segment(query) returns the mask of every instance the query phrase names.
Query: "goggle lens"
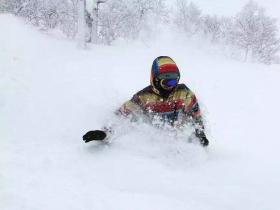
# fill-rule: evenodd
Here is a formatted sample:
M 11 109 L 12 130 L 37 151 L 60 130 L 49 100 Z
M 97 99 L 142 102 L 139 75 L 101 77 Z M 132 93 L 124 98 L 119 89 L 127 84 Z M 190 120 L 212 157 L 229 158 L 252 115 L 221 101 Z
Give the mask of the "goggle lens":
M 177 86 L 178 82 L 176 79 L 165 79 L 161 81 L 161 86 L 165 89 L 169 89 L 174 87 Z
M 169 87 L 173 87 L 177 85 L 177 80 L 176 79 L 172 79 L 170 80 L 166 80 L 165 85 Z

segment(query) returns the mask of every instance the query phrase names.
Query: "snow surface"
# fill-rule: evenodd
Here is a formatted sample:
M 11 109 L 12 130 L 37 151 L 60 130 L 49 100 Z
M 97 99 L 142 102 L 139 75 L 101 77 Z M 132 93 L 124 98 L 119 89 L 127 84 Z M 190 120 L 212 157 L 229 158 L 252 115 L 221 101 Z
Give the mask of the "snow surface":
M 188 209 L 215 210 L 234 209 L 275 210 L 279 209 L 279 189 L 280 185 L 278 120 L 280 115 L 279 83 L 280 75 L 279 65 L 270 66 L 237 62 L 224 57 L 204 45 L 187 42 L 167 35 L 147 44 L 120 42 L 111 47 L 91 45 L 87 50 L 77 49 L 76 44 L 38 31 L 12 16 L 1 14 L 0 19 L 0 210 L 132 210 L 184 210 Z M 181 70 L 182 79 L 198 96 L 206 121 L 210 145 L 207 149 L 172 138 L 172 134 L 145 126 L 122 124 L 123 133 L 110 144 L 93 143 L 83 144 L 81 137 L 86 131 L 99 128 L 111 121 L 114 110 L 137 91 L 148 85 L 150 68 L 153 59 L 160 55 L 168 55 L 174 58 Z

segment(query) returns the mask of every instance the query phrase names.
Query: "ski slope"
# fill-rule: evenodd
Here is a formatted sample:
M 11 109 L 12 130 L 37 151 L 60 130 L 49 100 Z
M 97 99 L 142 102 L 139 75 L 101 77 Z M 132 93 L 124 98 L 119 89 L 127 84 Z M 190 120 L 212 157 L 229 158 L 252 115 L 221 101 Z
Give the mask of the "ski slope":
M 239 210 L 279 210 L 280 176 L 279 131 L 280 101 L 279 96 L 280 82 L 280 65 L 269 66 L 235 61 L 218 54 L 213 48 L 199 44 L 183 42 L 181 38 L 174 39 L 170 34 L 145 44 L 139 43 L 118 42 L 111 46 L 90 46 L 85 50 L 78 49 L 75 43 L 37 30 L 11 15 L 0 14 L 0 210 L 7 210 L 183 210 L 189 209 L 204 210 L 222 210 L 226 209 Z M 181 71 L 181 81 L 188 85 L 197 95 L 204 114 L 210 145 L 206 150 L 197 145 L 188 144 L 183 141 L 177 141 L 167 132 L 161 132 L 144 125 L 131 125 L 124 122 L 121 126 L 122 134 L 108 145 L 97 143 L 84 144 L 81 137 L 86 131 L 99 128 L 108 123 L 115 122 L 113 112 L 136 92 L 149 84 L 149 74 L 153 59 L 160 55 L 169 55 L 176 61 Z

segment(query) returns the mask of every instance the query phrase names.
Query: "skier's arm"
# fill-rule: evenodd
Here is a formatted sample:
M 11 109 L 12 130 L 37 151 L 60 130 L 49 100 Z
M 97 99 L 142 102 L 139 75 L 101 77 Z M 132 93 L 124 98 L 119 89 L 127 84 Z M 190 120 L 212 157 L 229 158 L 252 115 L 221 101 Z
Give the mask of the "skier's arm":
M 132 99 L 124 103 L 115 113 L 117 115 L 122 116 L 131 120 L 132 121 L 136 121 L 137 119 L 137 117 L 141 110 L 140 103 L 140 99 L 138 95 L 136 94 L 135 94 Z M 100 130 L 95 130 L 87 132 L 83 137 L 83 139 L 85 142 L 86 143 L 92 141 L 101 141 L 107 138 L 110 138 L 110 135 L 112 135 L 116 129 L 117 125 L 113 125 L 115 124 L 111 125 L 107 125 L 105 126 Z
M 191 91 L 187 94 L 185 102 L 185 108 L 184 112 L 186 116 L 186 118 L 190 119 L 190 120 L 193 125 L 195 129 L 195 135 L 199 138 L 201 143 L 203 146 L 207 146 L 209 143 L 208 139 L 207 139 L 204 131 L 205 129 L 203 122 L 202 116 L 200 110 L 200 108 L 196 97 Z
M 140 99 L 138 95 L 136 93 L 130 100 L 126 102 L 117 110 L 116 114 L 119 115 L 130 118 L 133 120 L 136 120 L 137 116 L 141 111 L 140 103 Z
M 124 117 L 129 119 L 132 121 L 136 121 L 138 115 L 137 115 L 140 111 L 141 110 L 140 105 L 137 104 L 140 102 L 139 96 L 138 98 L 137 94 L 135 95 L 134 95 L 132 99 L 124 103 L 115 113 L 116 115 Z M 102 140 L 106 138 L 108 138 L 117 130 L 118 126 L 117 124 L 109 124 L 111 125 L 106 125 L 100 130 L 96 130 L 87 132 L 83 137 L 83 139 L 86 143 L 95 140 Z

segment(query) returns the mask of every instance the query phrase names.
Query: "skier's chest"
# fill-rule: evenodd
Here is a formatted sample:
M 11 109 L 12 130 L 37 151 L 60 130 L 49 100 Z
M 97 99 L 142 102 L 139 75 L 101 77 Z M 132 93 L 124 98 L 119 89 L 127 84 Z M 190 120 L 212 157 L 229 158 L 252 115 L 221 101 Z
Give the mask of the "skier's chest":
M 167 99 L 169 100 L 158 99 L 160 100 L 148 101 L 144 104 L 143 109 L 147 112 L 162 114 L 165 113 L 175 112 L 183 109 L 184 105 L 184 101 L 181 99 Z

